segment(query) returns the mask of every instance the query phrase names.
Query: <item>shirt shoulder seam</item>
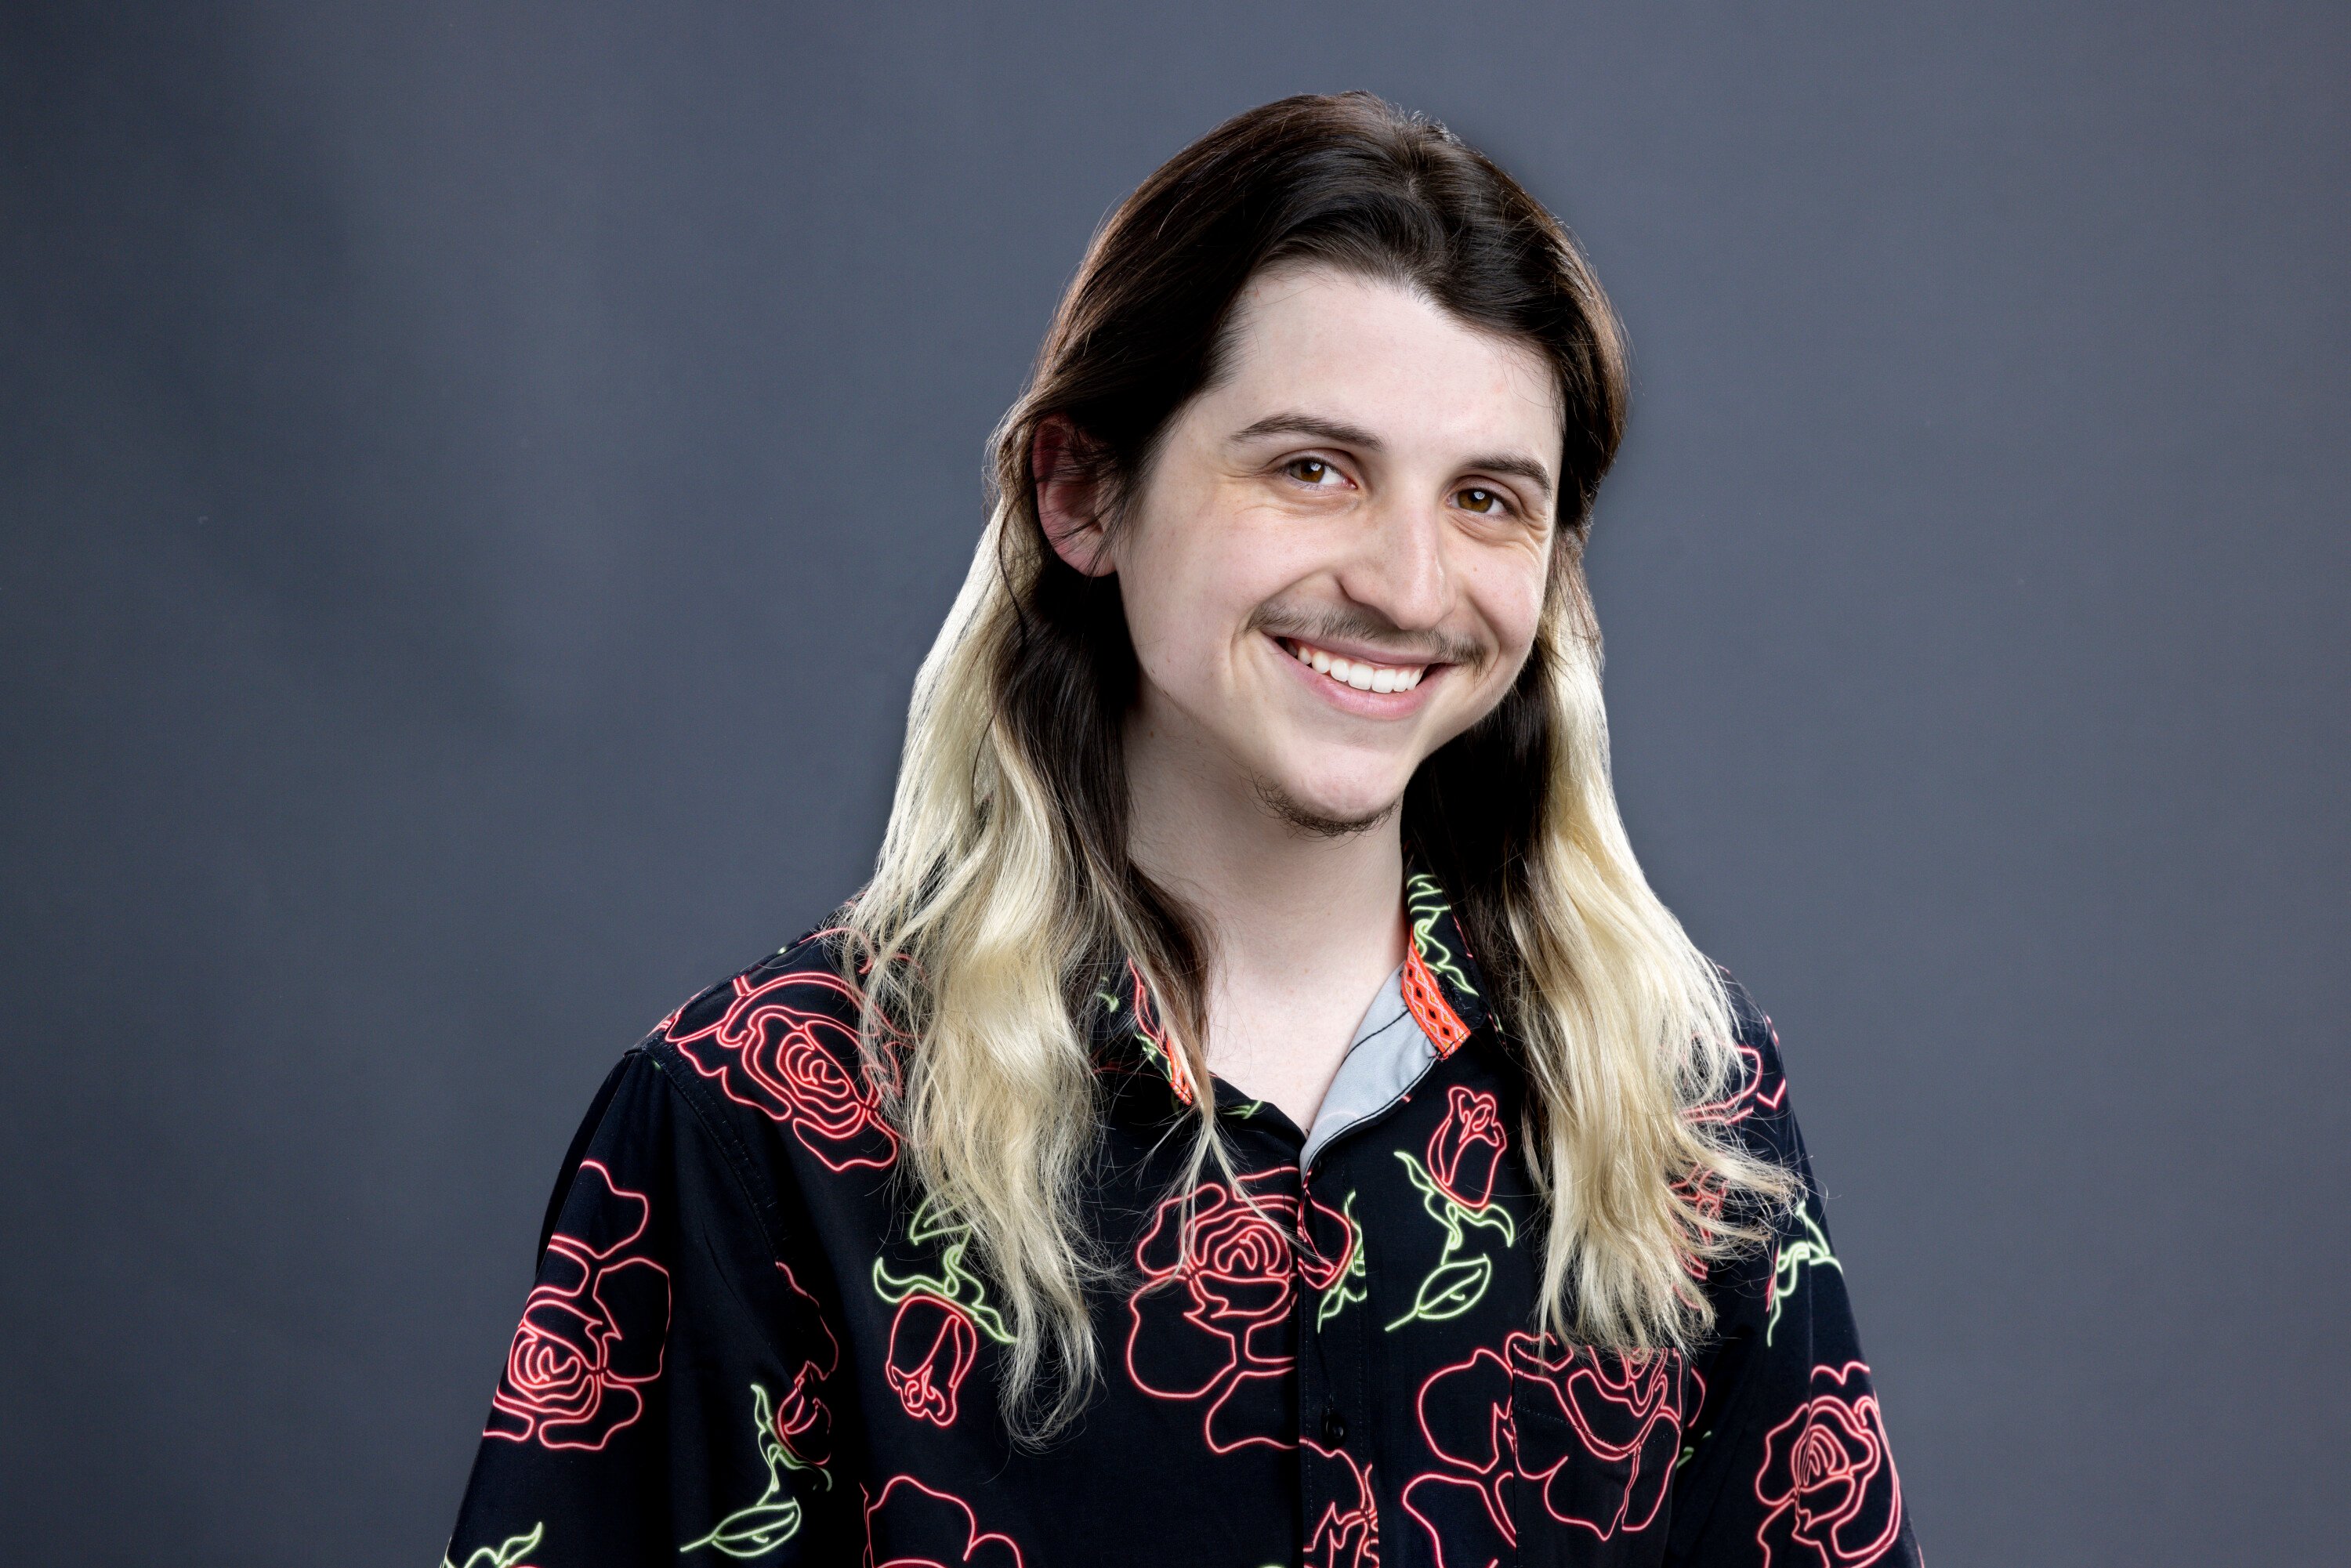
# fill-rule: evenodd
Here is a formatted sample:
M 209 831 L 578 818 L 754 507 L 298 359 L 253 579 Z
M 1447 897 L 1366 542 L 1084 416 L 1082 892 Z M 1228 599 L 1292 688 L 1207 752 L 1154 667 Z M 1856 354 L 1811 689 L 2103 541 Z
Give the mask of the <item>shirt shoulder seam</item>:
M 674 1047 L 657 1037 L 638 1047 L 717 1151 L 759 1227 L 772 1261 L 785 1260 L 784 1228 L 770 1182 L 762 1178 L 757 1163 L 731 1120 L 707 1101 L 704 1083 Z

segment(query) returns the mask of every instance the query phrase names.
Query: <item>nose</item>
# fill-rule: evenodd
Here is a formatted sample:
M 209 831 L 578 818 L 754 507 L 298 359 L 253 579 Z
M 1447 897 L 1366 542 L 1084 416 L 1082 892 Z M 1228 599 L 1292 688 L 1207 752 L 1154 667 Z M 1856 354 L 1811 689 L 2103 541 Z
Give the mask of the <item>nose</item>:
M 1445 550 L 1446 521 L 1437 504 L 1391 497 L 1377 507 L 1354 551 L 1339 572 L 1338 584 L 1344 596 L 1373 610 L 1404 632 L 1428 632 L 1441 624 L 1449 608 L 1454 585 Z

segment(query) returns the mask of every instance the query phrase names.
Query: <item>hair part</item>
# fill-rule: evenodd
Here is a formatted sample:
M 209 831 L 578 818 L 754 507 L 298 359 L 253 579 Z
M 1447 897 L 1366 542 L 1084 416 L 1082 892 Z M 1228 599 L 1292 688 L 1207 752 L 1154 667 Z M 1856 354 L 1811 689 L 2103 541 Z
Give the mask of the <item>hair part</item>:
M 1787 1200 L 1792 1178 L 1750 1155 L 1702 1107 L 1730 1093 L 1740 1071 L 1724 981 L 1645 882 L 1625 832 L 1611 786 L 1598 631 L 1581 569 L 1592 504 L 1624 431 L 1627 385 L 1622 330 L 1595 277 L 1562 225 L 1501 170 L 1437 124 L 1364 93 L 1290 98 L 1238 115 L 1172 157 L 1105 220 L 1060 306 L 1026 391 L 994 433 L 991 516 L 958 597 L 916 678 L 893 810 L 872 882 L 842 911 L 847 970 L 866 994 L 865 1062 L 904 1139 L 909 1174 L 1002 1289 L 1015 1332 L 1004 1375 L 1015 1435 L 1040 1441 L 1074 1416 L 1099 1366 L 1086 1297 L 1117 1275 L 1080 1223 L 1078 1197 L 1099 1141 L 1100 1099 L 1087 1039 L 1100 975 L 1124 956 L 1153 988 L 1172 1052 L 1206 1085 L 1206 962 L 1199 926 L 1130 856 L 1123 726 L 1139 679 L 1115 578 L 1087 576 L 1055 555 L 1037 511 L 1037 432 L 1049 420 L 1066 421 L 1068 472 L 1092 485 L 1113 528 L 1176 413 L 1229 363 L 1233 306 L 1246 284 L 1274 267 L 1322 266 L 1412 288 L 1463 322 L 1536 350 L 1555 381 L 1562 413 L 1562 488 L 1545 609 L 1531 654 L 1494 712 L 1424 762 L 1401 803 L 1406 848 L 1444 885 L 1485 976 L 1493 1014 L 1529 1077 L 1523 1145 L 1548 1212 L 1539 1320 L 1563 1339 L 1626 1351 L 1693 1344 L 1712 1324 L 1694 1272 L 1761 1239 L 1763 1211 Z M 1212 1164 L 1231 1172 L 1208 1094 L 1195 1095 L 1186 1187 Z

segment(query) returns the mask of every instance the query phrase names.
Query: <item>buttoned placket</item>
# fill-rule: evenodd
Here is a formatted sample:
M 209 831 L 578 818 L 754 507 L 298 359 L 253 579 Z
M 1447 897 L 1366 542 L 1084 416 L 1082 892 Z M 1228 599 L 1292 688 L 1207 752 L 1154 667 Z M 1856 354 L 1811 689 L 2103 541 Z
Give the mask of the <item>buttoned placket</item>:
M 1302 1133 L 1279 1109 L 1245 1100 L 1228 1082 L 1212 1079 L 1221 1113 L 1243 1138 L 1270 1141 L 1296 1176 L 1295 1202 L 1302 1247 L 1291 1249 L 1300 1504 L 1304 1549 L 1322 1529 L 1362 1510 L 1378 1470 L 1373 1445 L 1372 1365 L 1376 1351 L 1366 1301 L 1324 1314 L 1327 1291 L 1348 1288 L 1347 1261 L 1318 1249 L 1316 1210 L 1347 1215 L 1347 1202 L 1325 1196 L 1343 1185 L 1353 1152 L 1404 1103 L 1441 1055 L 1405 998 L 1405 968 L 1398 967 L 1367 1009 L 1310 1132 Z M 1349 1228 L 1340 1239 L 1343 1249 L 1357 1247 L 1360 1222 L 1348 1214 Z M 1329 1275 L 1333 1265 L 1340 1270 L 1328 1287 L 1316 1285 L 1315 1273 Z
M 1317 1197 L 1342 1186 L 1354 1152 L 1410 1098 L 1429 1072 L 1484 1023 L 1474 990 L 1461 985 L 1452 971 L 1465 957 L 1447 944 L 1459 939 L 1433 880 L 1417 874 L 1407 881 L 1407 904 L 1415 927 L 1406 957 L 1367 1008 L 1310 1131 L 1302 1131 L 1275 1106 L 1249 1100 L 1224 1080 L 1208 1081 L 1220 1115 L 1239 1139 L 1271 1143 L 1268 1159 L 1244 1161 L 1244 1169 L 1291 1168 L 1300 1237 L 1312 1246 Z M 1379 1350 L 1367 1299 L 1322 1315 L 1324 1293 L 1312 1281 L 1322 1257 L 1293 1246 L 1290 1256 L 1301 1552 L 1330 1521 L 1347 1518 L 1369 1501 L 1376 1508 L 1373 1365 Z M 1154 1061 L 1176 1101 L 1189 1100 L 1192 1087 L 1179 1051 L 1164 1036 L 1143 977 L 1129 965 L 1120 981 L 1102 988 L 1105 1026 L 1124 1011 L 1124 1030 Z M 1351 1218 L 1345 1245 L 1360 1245 L 1361 1220 Z M 1345 1213 L 1344 1197 L 1322 1207 Z M 1343 1271 L 1333 1287 L 1344 1291 L 1349 1278 Z
M 1300 1446 L 1301 1517 L 1309 1541 L 1332 1511 L 1343 1514 L 1359 1506 L 1355 1466 L 1368 1467 L 1368 1458 L 1356 1452 L 1370 1443 L 1371 1430 L 1366 1416 L 1368 1345 L 1363 1342 L 1364 1310 L 1341 1311 L 1322 1322 L 1322 1291 L 1311 1289 L 1302 1256 L 1293 1265 L 1301 1270 L 1297 1302 Z M 1302 1228 L 1310 1225 L 1318 1197 L 1313 1172 L 1301 1159 L 1300 1208 Z M 1327 1145 L 1316 1154 L 1318 1161 L 1329 1153 Z M 1334 1288 L 1345 1289 L 1343 1274 Z
M 1362 1335 L 1367 1314 L 1359 1308 L 1336 1312 L 1327 1323 L 1319 1322 L 1326 1294 L 1314 1277 L 1336 1261 L 1316 1239 L 1313 1213 L 1318 1193 L 1301 1157 L 1307 1139 L 1278 1108 L 1246 1102 L 1218 1080 L 1219 1104 L 1240 1137 L 1259 1145 L 1246 1168 L 1290 1167 L 1299 1226 L 1303 1245 L 1290 1249 L 1299 1493 L 1302 1551 L 1329 1517 L 1344 1517 L 1360 1508 L 1362 1495 L 1355 1467 L 1368 1467 L 1368 1343 Z M 1345 1288 L 1343 1272 L 1333 1287 Z

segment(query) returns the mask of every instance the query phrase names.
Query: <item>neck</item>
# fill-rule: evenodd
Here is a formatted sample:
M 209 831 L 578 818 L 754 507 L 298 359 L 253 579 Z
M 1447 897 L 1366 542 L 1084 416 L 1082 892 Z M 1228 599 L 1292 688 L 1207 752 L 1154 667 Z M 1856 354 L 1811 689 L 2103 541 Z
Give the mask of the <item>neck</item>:
M 1334 1061 L 1383 978 L 1403 959 L 1406 939 L 1400 811 L 1361 831 L 1335 837 L 1315 833 L 1282 819 L 1259 798 L 1252 782 L 1209 752 L 1140 716 L 1128 726 L 1126 753 L 1130 806 L 1130 850 L 1139 868 L 1185 905 L 1206 940 L 1208 1058 L 1217 1070 L 1260 1075 L 1303 1051 Z M 1311 1093 L 1318 1101 L 1327 1071 Z

